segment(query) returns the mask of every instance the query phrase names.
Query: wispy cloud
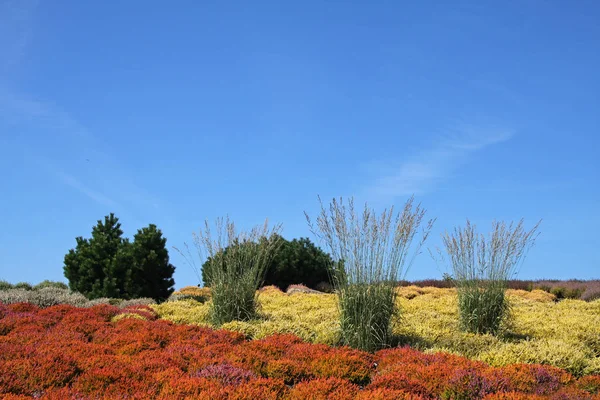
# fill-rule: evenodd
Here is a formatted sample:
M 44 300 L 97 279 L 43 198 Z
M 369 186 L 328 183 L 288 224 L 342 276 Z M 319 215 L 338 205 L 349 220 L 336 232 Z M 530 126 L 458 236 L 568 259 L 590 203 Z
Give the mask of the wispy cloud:
M 7 157 L 22 152 L 26 157 L 24 166 L 37 168 L 40 173 L 53 178 L 55 182 L 82 194 L 93 202 L 122 213 L 156 212 L 162 205 L 161 200 L 138 184 L 132 172 L 113 151 L 114 145 L 93 132 L 72 113 L 55 103 L 54 99 L 40 98 L 33 93 L 26 93 L 15 89 L 17 80 L 11 78 L 11 72 L 18 70 L 33 38 L 37 0 L 0 0 L 0 129 L 2 133 L 0 140 Z
M 137 183 L 132 173 L 111 150 L 113 143 L 107 143 L 69 114 L 48 102 L 6 90 L 0 86 L 0 127 L 4 125 L 7 135 L 3 138 L 7 147 L 26 155 L 26 162 L 37 166 L 41 172 L 54 178 L 56 182 L 66 186 L 84 195 L 91 200 L 114 211 L 131 215 L 141 212 L 154 212 L 161 207 L 162 201 Z
M 0 75 L 9 69 L 15 67 L 23 57 L 31 40 L 33 32 L 33 25 L 31 21 L 34 15 L 37 5 L 37 1 L 33 0 L 0 0 Z
M 370 167 L 375 176 L 365 190 L 371 198 L 387 199 L 415 194 L 419 195 L 435 190 L 438 185 L 464 163 L 470 154 L 480 151 L 490 146 L 507 141 L 513 136 L 514 132 L 507 129 L 491 127 L 484 127 L 462 124 L 446 135 L 439 137 L 425 148 L 410 155 L 403 162 L 393 161 L 372 163 Z
M 97 191 L 89 187 L 72 175 L 65 172 L 56 166 L 38 159 L 38 163 L 44 164 L 45 169 L 57 178 L 64 184 L 83 194 L 97 203 L 112 208 L 110 209 L 119 208 L 123 207 L 115 201 L 104 194 Z

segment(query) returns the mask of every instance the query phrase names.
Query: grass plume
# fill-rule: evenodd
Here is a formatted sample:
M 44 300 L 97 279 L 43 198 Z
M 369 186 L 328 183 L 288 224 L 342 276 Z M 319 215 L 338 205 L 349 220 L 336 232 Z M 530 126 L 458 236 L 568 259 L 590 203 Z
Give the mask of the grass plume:
M 342 198 L 333 200 L 327 209 L 319 197 L 321 210 L 314 225 L 306 213 L 307 221 L 313 233 L 328 246 L 334 260 L 331 270 L 334 285 L 338 295 L 338 305 L 340 313 L 340 323 L 343 343 L 352 347 L 368 351 L 373 351 L 391 344 L 391 319 L 397 311 L 395 307 L 396 295 L 395 287 L 414 259 L 430 232 L 434 220 L 429 220 L 422 230 L 421 238 L 410 260 L 409 255 L 413 239 L 424 222 L 425 210 L 419 205 L 413 208 L 414 198 L 409 198 L 402 211 L 395 214 L 392 207 L 378 215 L 365 204 L 364 210 L 359 214 L 355 208 L 352 198 L 345 204 Z

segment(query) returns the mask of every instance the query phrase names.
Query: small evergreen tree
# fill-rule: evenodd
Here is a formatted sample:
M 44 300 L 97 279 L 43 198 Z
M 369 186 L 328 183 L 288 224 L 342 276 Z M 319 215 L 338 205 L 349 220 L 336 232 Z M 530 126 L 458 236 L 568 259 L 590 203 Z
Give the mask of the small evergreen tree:
M 98 222 L 92 230 L 92 236 L 89 240 L 82 237 L 76 237 L 76 248 L 70 250 L 64 259 L 64 273 L 69 282 L 71 290 L 77 291 L 92 299 L 103 297 L 122 298 L 150 297 L 160 300 L 168 297 L 174 283 L 171 277 L 175 269 L 168 261 L 168 252 L 165 245 L 166 241 L 154 224 L 137 232 L 133 243 L 122 237 L 123 233 L 118 219 L 113 213 Z
M 162 232 L 154 224 L 150 224 L 149 226 L 138 230 L 134 238 L 132 249 L 132 254 L 134 266 L 127 280 L 132 285 L 127 291 L 135 297 L 148 297 L 156 299 L 160 301 L 167 299 L 174 290 L 174 280 L 172 277 L 176 267 L 169 263 L 169 255 L 166 246 L 166 238 L 162 237 Z
M 123 231 L 117 217 L 113 213 L 98 221 L 96 226 L 92 229 L 92 239 L 86 239 L 82 237 L 76 237 L 77 244 L 76 248 L 69 251 L 64 260 L 64 270 L 65 276 L 69 281 L 70 288 L 83 294 L 92 299 L 102 297 L 121 297 L 118 288 L 118 278 L 123 278 L 122 253 L 117 256 L 119 249 L 123 253 L 127 246 L 122 238 Z

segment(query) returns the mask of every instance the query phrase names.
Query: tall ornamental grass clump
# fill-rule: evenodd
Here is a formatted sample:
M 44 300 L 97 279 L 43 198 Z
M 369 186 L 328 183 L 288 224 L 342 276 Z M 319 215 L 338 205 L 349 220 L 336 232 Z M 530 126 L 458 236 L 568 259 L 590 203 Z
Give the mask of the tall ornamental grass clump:
M 518 267 L 537 238 L 540 221 L 529 231 L 524 231 L 523 219 L 517 224 L 493 221 L 491 233 L 486 237 L 482 234 L 478 234 L 475 227 L 468 219 L 465 228 L 456 228 L 452 234 L 447 232 L 441 236 L 450 260 L 458 295 L 459 321 L 461 330 L 468 332 L 497 334 L 502 326 L 510 317 L 510 304 L 506 297 L 507 282 L 516 275 Z
M 210 277 L 211 298 L 210 313 L 211 322 L 218 326 L 231 321 L 245 321 L 257 317 L 257 291 L 265 276 L 266 270 L 280 244 L 280 237 L 281 224 L 269 229 L 267 219 L 262 226 L 257 226 L 246 232 L 236 230 L 234 223 L 228 219 L 219 218 L 216 222 L 216 232 L 214 236 L 207 220 L 205 224 L 205 230 L 194 236 L 194 243 L 201 256 L 207 256 L 207 261 L 202 268 L 208 269 L 204 272 Z
M 413 207 L 413 197 L 407 201 L 402 212 L 394 213 L 394 207 L 382 212 L 379 216 L 366 205 L 361 215 L 356 212 L 352 198 L 345 205 L 342 198 L 333 200 L 326 210 L 320 198 L 321 210 L 315 226 L 306 213 L 306 218 L 312 232 L 329 247 L 334 260 L 331 268 L 332 280 L 337 293 L 340 316 L 341 337 L 344 344 L 366 351 L 374 351 L 389 345 L 391 341 L 391 321 L 396 311 L 395 306 L 396 294 L 395 287 L 414 259 L 429 234 L 434 221 L 428 221 L 422 229 L 421 238 L 412 257 L 408 260 L 409 252 L 415 235 L 424 222 L 425 210 L 419 205 Z

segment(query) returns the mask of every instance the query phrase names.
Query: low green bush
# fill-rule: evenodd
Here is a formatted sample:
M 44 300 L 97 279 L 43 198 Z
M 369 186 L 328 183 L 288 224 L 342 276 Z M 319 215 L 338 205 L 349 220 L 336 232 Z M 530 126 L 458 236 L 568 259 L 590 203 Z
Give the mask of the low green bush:
M 68 285 L 62 282 L 56 281 L 45 280 L 33 286 L 33 290 L 37 290 L 50 287 L 51 288 L 55 288 L 67 290 L 69 289 Z
M 584 291 L 584 290 L 577 288 L 570 288 L 560 286 L 554 287 L 550 289 L 550 293 L 554 294 L 558 300 L 565 299 L 579 299 Z
M 30 284 L 26 282 L 18 282 L 20 283 L 16 283 L 13 287 L 15 289 L 32 290 L 33 288 L 34 287 Z
M 13 289 L 14 286 L 10 283 L 4 280 L 0 280 L 0 291 L 11 289 Z

